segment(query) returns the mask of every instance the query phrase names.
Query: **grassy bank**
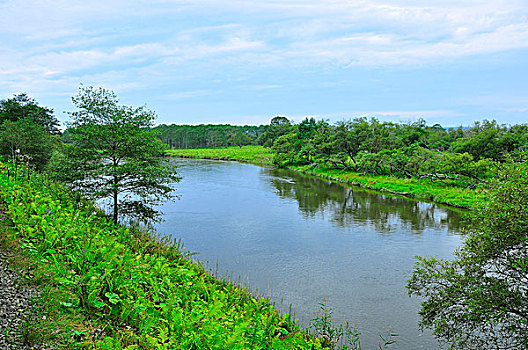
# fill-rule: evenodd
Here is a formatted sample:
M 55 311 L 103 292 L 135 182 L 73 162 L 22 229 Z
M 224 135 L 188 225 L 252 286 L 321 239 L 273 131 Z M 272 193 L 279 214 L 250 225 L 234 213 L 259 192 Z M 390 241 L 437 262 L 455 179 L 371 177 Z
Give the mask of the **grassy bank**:
M 473 208 L 480 201 L 486 200 L 478 188 L 474 190 L 440 183 L 434 183 L 427 179 L 404 179 L 388 176 L 363 175 L 362 173 L 325 168 L 316 168 L 304 166 L 291 166 L 290 168 L 300 172 L 306 175 L 322 178 L 352 186 L 357 186 L 363 188 L 399 196 L 429 201 L 454 207 L 461 208 Z
M 478 188 L 476 190 L 458 187 L 456 185 L 433 182 L 428 179 L 405 179 L 388 176 L 363 175 L 362 173 L 326 168 L 320 168 L 304 166 L 290 166 L 290 168 L 309 176 L 313 176 L 349 185 L 378 191 L 394 195 L 429 201 L 460 208 L 473 208 L 477 202 L 486 200 Z M 241 148 L 235 147 L 212 149 L 180 149 L 170 150 L 169 155 L 190 158 L 236 160 L 263 165 L 271 165 L 271 155 L 267 149 L 261 146 L 246 146 Z
M 168 155 L 179 157 L 201 159 L 232 160 L 246 162 L 261 165 L 271 165 L 271 154 L 268 149 L 261 146 L 248 146 L 238 147 L 233 147 L 216 148 L 208 149 L 210 148 L 194 149 L 173 149 L 168 151 Z
M 320 341 L 303 333 L 294 323 L 289 315 L 281 316 L 268 300 L 255 298 L 251 293 L 232 284 L 218 279 L 190 260 L 175 242 L 157 239 L 143 230 L 126 228 L 114 224 L 92 205 L 42 176 L 33 174 L 29 181 L 26 176 L 19 176 L 16 182 L 3 167 L 0 171 L 0 193 L 2 216 L 0 241 L 3 247 L 17 253 L 16 265 L 27 269 L 27 282 L 38 286 L 43 295 L 26 330 L 27 343 L 50 342 L 64 348 L 89 349 L 321 349 Z

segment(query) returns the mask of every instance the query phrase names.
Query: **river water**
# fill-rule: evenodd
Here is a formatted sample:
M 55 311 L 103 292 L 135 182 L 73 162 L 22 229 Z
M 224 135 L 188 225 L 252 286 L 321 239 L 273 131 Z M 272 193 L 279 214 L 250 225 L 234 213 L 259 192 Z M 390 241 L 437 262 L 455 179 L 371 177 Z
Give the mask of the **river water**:
M 183 180 L 175 186 L 181 199 L 161 206 L 165 221 L 157 226 L 159 232 L 181 238 L 187 250 L 200 253 L 196 257 L 220 275 L 239 280 L 261 295 L 270 297 L 284 313 L 291 307 L 300 324 L 307 327 L 321 302 L 332 308 L 334 321 L 355 323 L 362 334 L 361 339 L 363 349 L 378 349 L 378 335 L 390 329 L 398 334 L 397 343 L 390 349 L 437 349 L 441 346 L 428 332 L 422 333 L 417 326 L 420 301 L 417 297 L 409 298 L 405 285 L 412 272 L 416 255 L 450 258 L 460 243 L 460 214 L 437 205 L 398 198 L 347 188 L 340 185 L 302 176 L 287 170 L 270 169 L 242 163 L 202 160 L 174 159 Z

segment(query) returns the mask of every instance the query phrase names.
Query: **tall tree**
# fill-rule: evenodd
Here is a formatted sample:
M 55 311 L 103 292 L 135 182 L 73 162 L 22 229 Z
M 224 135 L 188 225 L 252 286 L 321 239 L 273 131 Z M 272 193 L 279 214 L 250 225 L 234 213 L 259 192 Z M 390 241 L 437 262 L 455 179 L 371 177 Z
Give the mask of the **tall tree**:
M 285 117 L 277 116 L 271 119 L 270 124 L 265 133 L 260 136 L 259 143 L 263 144 L 266 147 L 271 147 L 275 141 L 277 139 L 281 136 L 285 135 L 292 130 L 292 126 L 290 121 Z
M 470 227 L 466 232 L 467 237 L 461 248 L 455 254 L 455 259 L 451 261 L 421 258 L 408 284 L 409 292 L 425 298 L 420 313 L 422 326 L 433 329 L 433 334 L 440 339 L 450 343 L 453 349 L 528 349 L 528 167 L 526 163 L 518 163 L 507 167 L 498 180 L 493 181 L 488 193 L 489 201 L 483 206 L 471 214 Z
M 52 134 L 59 134 L 60 132 L 58 128 L 59 124 L 58 120 L 53 115 L 53 110 L 45 107 L 39 106 L 37 102 L 24 93 L 21 93 L 10 99 L 0 101 L 0 125 L 5 121 L 9 121 L 16 122 L 16 121 L 28 118 L 36 124 L 40 125 L 47 131 Z
M 173 189 L 172 184 L 179 181 L 175 168 L 168 163 L 168 159 L 163 157 L 165 147 L 151 128 L 156 117 L 154 113 L 143 106 L 135 108 L 120 105 L 116 93 L 102 88 L 85 87 L 81 85 L 79 92 L 72 100 L 78 111 L 70 112 L 69 135 L 73 143 L 65 147 L 65 157 L 55 163 L 57 175 L 64 180 L 68 180 L 71 187 L 79 190 L 92 199 L 106 199 L 111 201 L 113 220 L 117 223 L 121 215 L 144 222 L 158 220 L 161 213 L 153 207 L 164 200 L 173 198 Z
M 48 133 L 43 127 L 35 123 L 28 118 L 13 121 L 7 120 L 0 126 L 0 154 L 6 157 L 14 163 L 16 168 L 18 163 L 22 162 L 39 171 L 43 169 L 51 158 L 54 147 L 53 136 Z

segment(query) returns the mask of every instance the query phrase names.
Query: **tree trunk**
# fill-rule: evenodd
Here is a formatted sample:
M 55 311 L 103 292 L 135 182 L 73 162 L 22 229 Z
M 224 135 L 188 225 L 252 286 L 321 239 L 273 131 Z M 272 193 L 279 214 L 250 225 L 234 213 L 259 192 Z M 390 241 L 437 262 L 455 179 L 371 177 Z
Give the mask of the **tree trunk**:
M 114 223 L 118 224 L 118 192 L 116 187 L 114 187 L 113 194 L 113 219 Z M 114 175 L 114 186 L 117 186 L 117 179 Z

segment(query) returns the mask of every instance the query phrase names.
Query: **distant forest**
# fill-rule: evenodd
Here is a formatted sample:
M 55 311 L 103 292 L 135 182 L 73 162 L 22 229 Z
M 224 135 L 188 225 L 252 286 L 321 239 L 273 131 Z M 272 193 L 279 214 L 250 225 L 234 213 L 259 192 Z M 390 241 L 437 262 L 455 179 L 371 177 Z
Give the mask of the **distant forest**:
M 172 149 L 176 149 L 181 148 L 185 149 L 190 148 L 213 148 L 231 146 L 239 146 L 263 144 L 261 136 L 265 133 L 268 127 L 267 125 L 253 126 L 240 126 L 224 124 L 225 125 L 215 125 L 211 124 L 201 125 L 166 125 L 162 124 L 153 128 L 159 132 L 159 138 Z

